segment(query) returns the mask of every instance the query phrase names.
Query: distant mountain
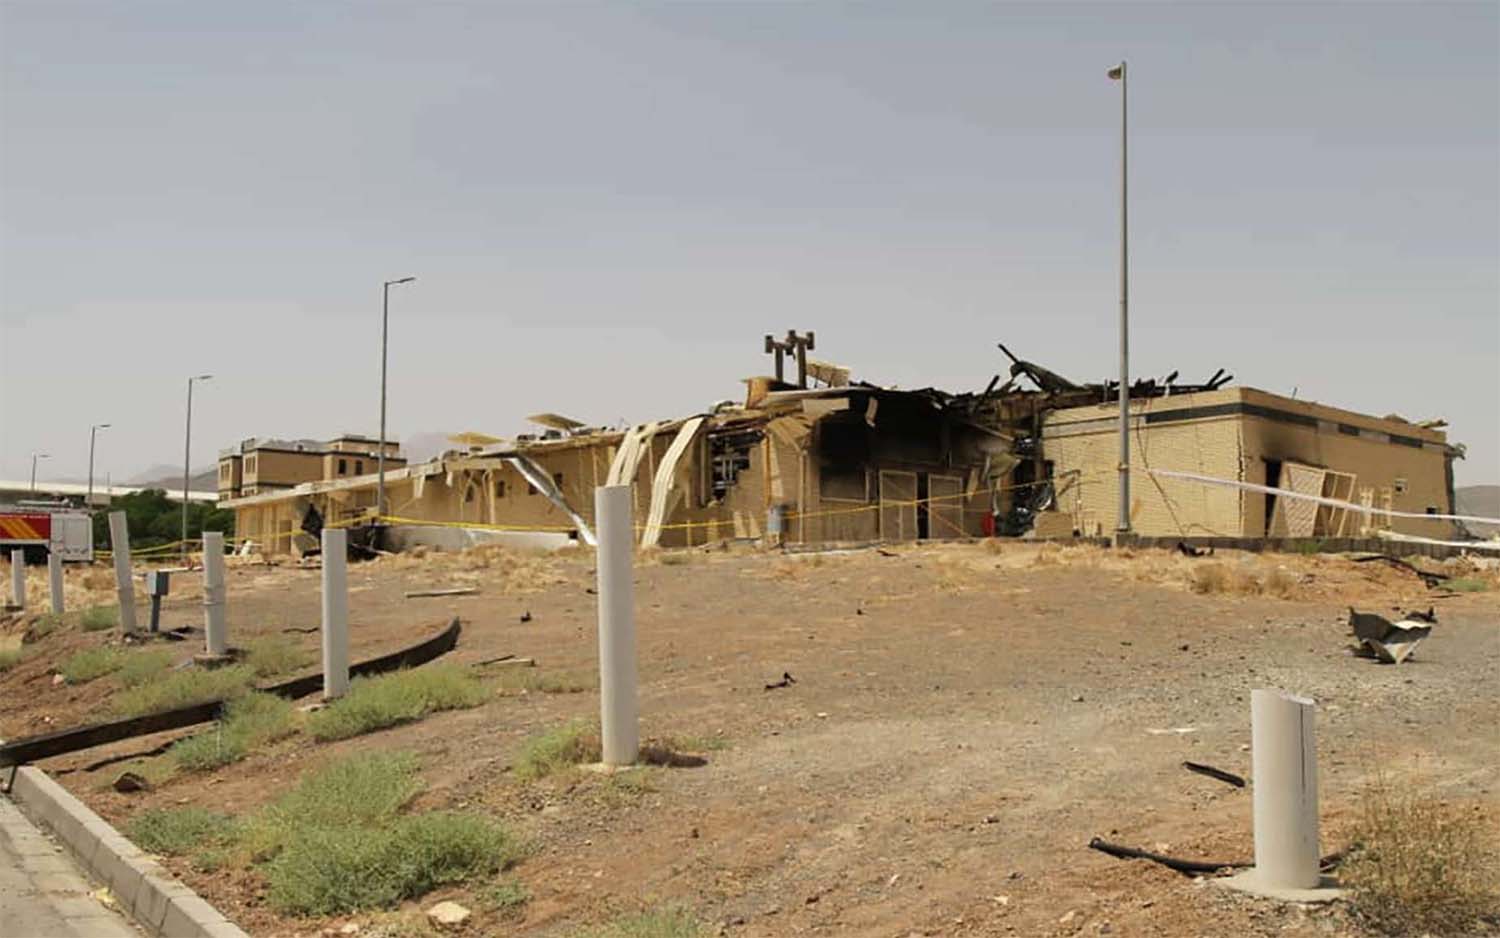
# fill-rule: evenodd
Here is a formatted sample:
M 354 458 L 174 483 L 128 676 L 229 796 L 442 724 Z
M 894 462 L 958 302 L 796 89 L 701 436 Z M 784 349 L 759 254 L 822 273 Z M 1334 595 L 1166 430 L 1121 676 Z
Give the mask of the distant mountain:
M 1500 517 L 1500 485 L 1478 485 L 1455 488 L 1456 513 L 1461 514 L 1488 517 Z M 1488 537 L 1500 532 L 1500 525 L 1486 525 L 1465 522 L 1465 526 L 1476 534 Z
M 117 484 L 136 487 L 162 489 L 168 492 L 181 491 L 182 483 L 181 468 L 165 464 L 157 464 Z M 189 489 L 193 491 L 203 491 L 212 492 L 217 490 L 218 478 L 217 465 L 195 470 L 189 478 Z

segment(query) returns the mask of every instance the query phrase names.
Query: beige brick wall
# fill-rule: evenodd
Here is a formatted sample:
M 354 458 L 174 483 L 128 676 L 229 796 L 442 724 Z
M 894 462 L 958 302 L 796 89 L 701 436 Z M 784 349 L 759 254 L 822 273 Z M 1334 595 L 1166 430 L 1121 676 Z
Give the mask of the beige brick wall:
M 1443 434 L 1399 421 L 1369 416 L 1244 387 L 1133 403 L 1131 410 L 1132 527 L 1142 535 L 1266 536 L 1265 496 L 1229 487 L 1149 476 L 1141 468 L 1169 469 L 1266 485 L 1266 459 L 1291 461 L 1356 475 L 1358 487 L 1396 488 L 1398 479 L 1404 491 L 1393 496 L 1395 510 L 1448 512 Z M 1045 417 L 1044 451 L 1058 477 L 1074 469 L 1080 472 L 1079 490 L 1062 495 L 1058 509 L 1076 514 L 1085 534 L 1108 533 L 1116 524 L 1118 439 L 1113 405 L 1059 410 Z M 1317 426 L 1248 413 L 1228 414 L 1154 424 L 1146 423 L 1147 414 L 1217 408 L 1228 404 L 1292 414 Z M 1447 522 L 1396 519 L 1395 531 L 1435 537 L 1450 537 L 1453 528 Z M 1391 434 L 1423 442 L 1421 447 L 1387 441 Z M 1360 534 L 1356 524 L 1348 535 Z
M 1044 457 L 1053 463 L 1054 478 L 1076 470 L 1079 480 L 1059 497 L 1059 510 L 1074 515 L 1080 530 L 1087 535 L 1109 534 L 1117 527 L 1117 471 L 1119 446 L 1115 407 L 1075 408 L 1056 412 L 1044 419 Z M 1153 476 L 1136 470 L 1131 477 L 1131 521 L 1134 532 L 1147 536 L 1241 536 L 1241 498 L 1239 490 Z M 1239 478 L 1240 462 L 1239 420 L 1232 416 L 1148 426 L 1143 415 L 1167 401 L 1160 399 L 1132 405 L 1131 467 L 1169 469 L 1233 479 Z

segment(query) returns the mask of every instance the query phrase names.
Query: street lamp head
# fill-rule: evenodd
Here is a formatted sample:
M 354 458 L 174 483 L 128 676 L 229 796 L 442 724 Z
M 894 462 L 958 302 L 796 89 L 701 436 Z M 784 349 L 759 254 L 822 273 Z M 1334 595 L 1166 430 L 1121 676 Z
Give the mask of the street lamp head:
M 50 454 L 44 453 L 33 453 L 32 455 L 34 459 L 43 459 L 50 458 Z
M 1111 68 L 1107 72 L 1107 76 L 1113 80 L 1121 80 L 1125 77 L 1126 64 L 1122 61 L 1120 64 Z
M 386 286 L 402 284 L 413 282 L 416 278 L 413 276 L 403 278 L 384 282 Z
M 93 425 L 93 429 L 107 429 L 111 428 L 112 424 L 108 423 L 104 423 L 100 424 Z
M 205 381 L 213 379 L 213 375 L 209 374 L 204 374 L 195 376 L 190 380 Z

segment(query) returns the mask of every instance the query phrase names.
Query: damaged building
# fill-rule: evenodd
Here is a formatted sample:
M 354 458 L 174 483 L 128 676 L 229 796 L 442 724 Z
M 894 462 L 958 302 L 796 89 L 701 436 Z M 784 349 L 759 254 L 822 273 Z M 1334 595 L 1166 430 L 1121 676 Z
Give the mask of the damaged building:
M 388 546 L 424 543 L 453 546 L 495 537 L 544 543 L 592 539 L 594 487 L 632 482 L 640 544 L 679 547 L 736 539 L 815 543 L 1034 534 L 1049 537 L 1108 535 L 1116 519 L 1118 385 L 1078 383 L 1018 359 L 982 391 L 903 390 L 852 380 L 849 369 L 810 358 L 815 337 L 791 332 L 783 339 L 765 338 L 775 373 L 747 379 L 744 402 L 721 402 L 705 412 L 623 428 L 598 428 L 549 412 L 531 417 L 539 430 L 505 440 L 466 434 L 459 447 L 425 463 L 406 465 L 387 457 Z M 1398 516 L 1452 513 L 1451 461 L 1461 455 L 1437 426 L 1373 417 L 1247 388 L 1231 387 L 1222 371 L 1200 384 L 1180 383 L 1176 374 L 1131 385 L 1132 525 L 1139 536 L 1292 537 L 1366 536 L 1378 528 L 1427 537 L 1451 537 L 1449 521 Z M 236 512 L 237 532 L 268 554 L 309 551 L 324 523 L 357 524 L 374 515 L 377 476 L 367 461 L 364 474 L 324 477 L 223 501 Z M 1282 494 L 1317 496 L 1368 507 L 1363 513 Z

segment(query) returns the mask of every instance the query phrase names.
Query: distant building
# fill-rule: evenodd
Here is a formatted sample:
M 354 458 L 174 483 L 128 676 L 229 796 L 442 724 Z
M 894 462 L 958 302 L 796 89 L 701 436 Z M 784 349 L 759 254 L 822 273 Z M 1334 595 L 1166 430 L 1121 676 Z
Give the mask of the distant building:
M 394 542 L 458 543 L 484 536 L 591 537 L 595 486 L 632 483 L 643 545 L 681 546 L 764 536 L 773 528 L 789 543 L 921 539 L 1033 533 L 1039 536 L 1108 535 L 1117 514 L 1118 394 L 1114 383 L 1079 385 L 1023 361 L 981 393 L 894 389 L 850 381 L 847 369 L 802 359 L 796 382 L 777 377 L 750 378 L 744 403 L 721 402 L 703 413 L 621 429 L 594 428 L 552 413 L 530 418 L 545 429 L 510 440 L 465 445 L 418 466 L 387 458 L 388 517 Z M 1226 388 L 1222 372 L 1199 386 L 1146 380 L 1133 386 L 1131 399 L 1132 479 L 1130 514 L 1136 535 L 1176 537 L 1359 537 L 1383 530 L 1430 537 L 1452 537 L 1452 524 L 1384 513 L 1451 514 L 1451 462 L 1462 455 L 1437 427 L 1365 415 L 1247 388 Z M 327 444 L 240 447 L 244 465 L 240 493 L 225 503 L 236 511 L 236 531 L 273 553 L 310 548 L 317 525 L 368 520 L 376 502 L 374 467 L 361 439 L 347 449 Z M 1373 514 L 1353 512 L 1296 495 L 1367 506 Z M 1151 469 L 1193 474 L 1218 482 L 1151 474 Z M 792 340 L 772 346 L 805 354 Z
M 220 452 L 218 474 L 218 490 L 221 501 L 293 488 L 308 482 L 355 477 L 375 473 L 380 447 L 379 440 L 355 434 L 346 434 L 328 441 L 265 439 L 251 438 Z M 387 471 L 404 467 L 406 462 L 400 454 L 398 443 L 388 441 L 385 446 Z

